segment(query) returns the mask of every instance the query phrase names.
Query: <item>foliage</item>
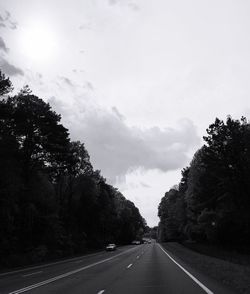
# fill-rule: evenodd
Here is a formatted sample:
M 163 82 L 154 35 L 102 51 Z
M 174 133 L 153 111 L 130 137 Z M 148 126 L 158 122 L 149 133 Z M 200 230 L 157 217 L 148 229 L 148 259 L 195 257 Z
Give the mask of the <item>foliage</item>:
M 0 98 L 5 95 L 11 92 L 13 88 L 12 85 L 11 80 L 10 82 L 9 78 L 6 78 L 4 74 L 0 71 Z
M 0 102 L 0 236 L 0 263 L 4 266 L 22 265 L 26 263 L 37 262 L 51 258 L 81 253 L 96 248 L 103 248 L 106 243 L 113 242 L 120 244 L 130 243 L 137 235 L 142 233 L 146 225 L 137 208 L 103 178 L 99 171 L 95 171 L 92 166 L 89 155 L 83 143 L 70 141 L 68 130 L 60 123 L 61 117 L 51 109 L 50 105 L 32 93 L 27 85 L 16 96 L 6 96 L 12 89 L 11 83 L 0 71 L 0 94 L 3 99 Z
M 190 166 L 183 171 L 183 176 L 178 190 L 167 192 L 160 203 L 159 208 L 161 235 L 161 240 L 167 240 L 173 238 L 178 239 L 180 234 L 187 239 L 200 242 L 213 243 L 235 246 L 239 243 L 249 247 L 250 233 L 250 180 L 250 125 L 244 117 L 239 120 L 234 120 L 229 116 L 225 122 L 217 118 L 214 123 L 210 125 L 204 138 L 205 144 L 198 150 L 194 156 Z

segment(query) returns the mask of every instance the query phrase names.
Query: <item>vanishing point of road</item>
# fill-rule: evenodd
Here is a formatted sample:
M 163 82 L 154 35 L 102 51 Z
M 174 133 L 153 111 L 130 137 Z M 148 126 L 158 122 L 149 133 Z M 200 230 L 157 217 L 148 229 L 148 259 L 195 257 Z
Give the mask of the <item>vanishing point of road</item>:
M 160 244 L 154 242 L 150 244 L 124 246 L 119 248 L 113 252 L 101 252 L 87 255 L 50 264 L 42 265 L 0 274 L 0 294 L 17 294 L 21 293 L 44 294 L 133 294 L 210 294 L 214 293 L 223 294 L 232 294 L 232 292 L 221 285 L 184 264 L 171 252 L 166 251 Z

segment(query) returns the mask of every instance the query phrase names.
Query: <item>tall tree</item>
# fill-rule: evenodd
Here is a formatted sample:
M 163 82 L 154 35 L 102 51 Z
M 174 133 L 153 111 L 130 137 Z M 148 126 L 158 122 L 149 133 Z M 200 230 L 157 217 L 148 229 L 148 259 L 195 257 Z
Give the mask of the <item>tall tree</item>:
M 137 208 L 112 186 L 107 184 L 100 171 L 94 171 L 90 161 L 89 155 L 82 142 L 70 142 L 67 129 L 60 122 L 60 116 L 53 111 L 48 103 L 33 94 L 27 85 L 16 95 L 11 98 L 7 95 L 12 88 L 10 81 L 0 74 L 0 105 L 0 245 L 0 264 L 24 265 L 25 263 L 42 261 L 49 257 L 55 257 L 83 252 L 89 249 L 100 248 L 107 242 L 127 243 L 141 234 L 146 225 Z
M 19 145 L 20 152 L 22 153 L 23 163 L 23 167 L 27 178 L 28 178 L 33 169 L 38 167 L 50 169 L 53 172 L 57 174 L 59 170 L 64 170 L 66 163 L 66 157 L 68 153 L 68 147 L 69 141 L 67 128 L 66 130 L 60 123 L 61 116 L 52 111 L 50 105 L 31 93 L 26 87 L 17 95 L 9 98 L 3 101 L 1 106 L 7 108 L 3 121 L 5 130 L 14 135 Z
M 8 77 L 7 79 L 6 77 L 0 70 L 0 98 L 1 98 L 5 95 L 9 93 L 13 90 L 13 87 L 11 82 Z

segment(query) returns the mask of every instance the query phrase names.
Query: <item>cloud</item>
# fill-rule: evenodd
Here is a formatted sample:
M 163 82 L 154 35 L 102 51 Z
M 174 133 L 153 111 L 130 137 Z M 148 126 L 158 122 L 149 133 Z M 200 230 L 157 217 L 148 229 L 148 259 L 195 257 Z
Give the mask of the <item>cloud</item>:
M 143 182 L 140 182 L 141 186 L 145 188 L 151 188 L 151 186 Z
M 117 116 L 120 120 L 124 120 L 125 118 L 119 111 L 116 107 L 112 107 L 112 110 L 115 115 L 117 115 Z
M 8 53 L 9 49 L 9 47 L 8 49 L 3 39 L 2 38 L 1 36 L 0 38 L 0 50 L 5 51 L 3 52 Z
M 92 83 L 88 81 L 86 81 L 83 85 L 82 87 L 85 89 L 90 91 L 94 91 L 94 87 Z
M 62 76 L 59 78 L 66 84 L 71 87 L 74 87 L 74 84 L 69 78 Z
M 92 26 L 90 22 L 87 22 L 79 26 L 79 29 L 82 30 L 91 30 L 92 28 Z
M 6 75 L 11 76 L 22 75 L 23 77 L 24 73 L 23 70 L 11 64 L 6 60 L 2 57 L 0 57 L 0 67 L 1 69 Z
M 18 23 L 15 21 L 13 21 L 11 15 L 9 11 L 6 11 L 2 14 L 0 14 L 0 27 L 9 28 L 13 30 L 18 28 L 17 27 Z
M 135 3 L 134 2 L 125 0 L 126 1 L 122 0 L 108 0 L 108 4 L 112 6 L 117 5 L 124 5 L 128 7 L 129 8 L 134 11 L 138 11 L 140 9 L 138 5 Z
M 75 105 L 64 106 L 54 98 L 49 101 L 51 105 L 60 111 L 66 126 L 69 128 L 72 140 L 80 140 L 85 143 L 91 157 L 91 160 L 95 168 L 101 169 L 103 175 L 113 184 L 124 180 L 126 174 L 136 169 L 147 170 L 159 170 L 163 172 L 167 172 L 181 168 L 187 164 L 189 160 L 188 152 L 192 151 L 199 143 L 199 139 L 194 124 L 188 119 L 184 119 L 178 123 L 177 128 L 171 128 L 167 127 L 163 129 L 156 127 L 142 129 L 137 127 L 129 126 L 124 118 L 115 107 L 111 110 L 106 110 L 102 108 L 85 106 L 85 103 L 78 100 Z
M 140 8 L 137 4 L 130 2 L 129 4 L 128 2 L 128 7 L 135 11 L 139 11 L 140 9 Z
M 118 1 L 116 0 L 110 0 L 108 1 L 110 5 L 114 5 L 117 4 Z

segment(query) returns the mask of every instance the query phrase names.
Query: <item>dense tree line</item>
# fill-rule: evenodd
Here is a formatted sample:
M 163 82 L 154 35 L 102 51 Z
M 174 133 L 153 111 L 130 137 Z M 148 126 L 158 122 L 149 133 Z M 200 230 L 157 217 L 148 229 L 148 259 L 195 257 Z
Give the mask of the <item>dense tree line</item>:
M 146 224 L 135 205 L 124 197 L 117 189 L 106 183 L 100 172 L 93 169 L 88 153 L 83 143 L 70 141 L 68 131 L 60 122 L 61 117 L 51 109 L 50 105 L 32 93 L 26 85 L 17 95 L 10 95 L 13 88 L 10 80 L 0 73 L 0 229 L 0 264 L 5 266 L 12 265 L 19 265 L 31 262 L 36 262 L 51 258 L 82 253 L 90 249 L 101 248 L 108 242 L 115 242 L 119 244 L 125 244 L 142 235 Z
M 146 238 L 151 239 L 155 239 L 156 241 L 157 237 L 158 228 L 157 226 L 151 227 L 146 226 L 146 228 L 145 228 L 143 237 Z
M 204 138 L 205 143 L 195 154 L 190 165 L 182 171 L 182 178 L 180 184 L 168 191 L 162 199 L 158 209 L 158 214 L 160 218 L 159 231 L 159 237 L 161 241 L 174 240 L 190 240 L 201 242 L 228 245 L 235 247 L 239 246 L 248 248 L 250 244 L 250 123 L 243 117 L 239 120 L 234 120 L 229 116 L 225 122 L 217 118 L 214 123 L 210 125 Z

